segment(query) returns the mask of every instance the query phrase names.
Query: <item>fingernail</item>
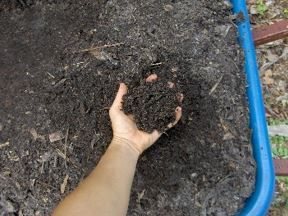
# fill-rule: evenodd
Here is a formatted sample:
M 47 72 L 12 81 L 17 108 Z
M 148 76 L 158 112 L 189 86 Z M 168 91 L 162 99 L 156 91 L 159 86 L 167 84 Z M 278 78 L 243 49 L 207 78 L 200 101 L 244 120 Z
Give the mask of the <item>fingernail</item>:
M 157 74 L 152 74 L 146 78 L 146 82 L 152 82 L 156 81 L 158 77 Z
M 126 87 L 125 83 L 120 83 L 120 87 L 121 89 L 125 89 Z

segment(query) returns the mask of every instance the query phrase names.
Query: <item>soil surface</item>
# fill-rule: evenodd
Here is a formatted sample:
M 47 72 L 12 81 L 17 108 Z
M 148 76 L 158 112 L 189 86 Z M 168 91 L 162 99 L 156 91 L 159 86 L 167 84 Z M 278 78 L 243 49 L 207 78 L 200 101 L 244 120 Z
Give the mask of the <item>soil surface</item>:
M 2 215 L 12 214 L 27 215 L 49 215 L 59 200 L 69 193 L 93 168 L 104 152 L 112 137 L 108 110 L 113 101 L 120 82 L 125 82 L 129 87 L 141 88 L 140 81 L 155 72 L 163 83 L 173 82 L 185 96 L 182 105 L 183 117 L 176 127 L 166 132 L 156 144 L 144 153 L 139 161 L 133 185 L 128 215 L 233 215 L 243 207 L 245 201 L 253 191 L 255 182 L 255 164 L 252 154 L 248 124 L 248 112 L 245 94 L 245 78 L 243 70 L 243 56 L 236 39 L 237 31 L 231 17 L 231 9 L 227 1 L 217 0 L 145 0 L 101 0 L 63 1 L 51 0 L 41 1 L 31 0 L 11 1 L 5 0 L 0 2 L 0 74 L 0 211 Z M 167 97 L 167 92 L 163 91 L 163 96 Z

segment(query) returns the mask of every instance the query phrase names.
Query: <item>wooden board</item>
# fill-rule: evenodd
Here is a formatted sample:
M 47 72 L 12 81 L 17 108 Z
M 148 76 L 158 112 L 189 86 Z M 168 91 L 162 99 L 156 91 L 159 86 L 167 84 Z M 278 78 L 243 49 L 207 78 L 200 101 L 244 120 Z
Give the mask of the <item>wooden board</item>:
M 280 39 L 284 39 L 282 38 L 288 37 L 288 20 L 286 19 L 285 19 L 268 26 L 264 26 L 257 28 L 253 30 L 253 35 L 254 41 L 256 46 L 271 42 Z

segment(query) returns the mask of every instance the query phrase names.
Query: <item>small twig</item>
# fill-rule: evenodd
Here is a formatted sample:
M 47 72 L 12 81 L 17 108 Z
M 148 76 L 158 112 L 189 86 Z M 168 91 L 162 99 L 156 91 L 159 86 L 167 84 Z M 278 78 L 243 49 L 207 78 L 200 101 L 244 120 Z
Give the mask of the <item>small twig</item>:
M 58 158 L 56 154 L 55 153 L 54 160 L 54 162 L 53 165 L 55 169 L 57 166 L 57 158 Z
M 66 159 L 67 157 L 67 145 L 69 130 L 69 126 L 66 131 L 64 145 L 64 153 Z M 67 162 L 65 158 L 65 167 L 67 167 Z
M 69 160 L 63 152 L 62 152 L 58 149 L 56 149 L 57 154 L 65 160 L 69 161 Z
M 218 81 L 212 88 L 209 93 L 210 96 L 216 89 L 222 80 L 223 78 L 223 74 L 220 79 Z
M 75 52 L 77 53 L 86 52 L 90 52 L 92 51 L 101 49 L 106 48 L 114 47 L 124 45 L 124 43 L 117 43 L 113 44 L 109 44 L 101 46 L 93 47 L 85 49 L 78 51 Z
M 54 77 L 51 73 L 47 72 L 47 73 L 51 78 L 55 79 L 55 75 Z
M 162 133 L 164 134 L 168 137 L 169 137 L 168 133 L 164 132 Z
M 105 107 L 100 110 L 109 110 L 111 108 L 109 107 Z
M 152 66 L 159 66 L 163 64 L 162 62 L 157 62 L 159 63 L 154 63 L 150 65 Z

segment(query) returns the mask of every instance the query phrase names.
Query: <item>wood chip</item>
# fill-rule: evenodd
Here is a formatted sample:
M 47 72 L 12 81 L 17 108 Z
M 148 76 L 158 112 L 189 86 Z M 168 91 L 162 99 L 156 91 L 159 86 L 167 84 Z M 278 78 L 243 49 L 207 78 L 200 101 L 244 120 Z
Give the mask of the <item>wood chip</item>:
M 61 131 L 57 131 L 59 132 L 56 132 L 49 134 L 49 139 L 51 143 L 58 141 L 59 141 L 65 138 L 62 132 Z
M 0 144 L 0 149 L 4 148 L 10 145 L 10 144 L 7 140 L 7 142 Z
M 168 4 L 164 6 L 164 10 L 168 12 L 172 11 L 174 8 L 172 5 Z
M 70 176 L 66 174 L 65 178 L 64 178 L 63 182 L 60 187 L 61 194 L 63 194 L 64 193 L 68 182 L 69 177 Z
M 29 132 L 30 132 L 34 140 L 36 140 L 38 137 L 38 135 L 35 129 L 33 128 L 31 128 Z
M 223 136 L 223 140 L 226 141 L 227 140 L 231 140 L 235 138 L 236 137 L 232 136 L 234 135 L 229 132 L 225 133 L 225 135 Z
M 17 156 L 19 155 L 15 155 L 17 154 L 13 151 L 9 151 L 7 155 L 9 159 L 10 160 L 16 162 L 20 160 L 21 159 Z
M 33 128 L 32 128 L 28 131 L 30 132 L 32 136 L 34 141 L 36 141 L 38 139 L 45 140 L 45 137 L 43 135 L 39 135 L 35 129 Z
M 95 49 L 97 50 L 93 50 L 89 52 L 97 59 L 103 61 L 107 61 L 105 60 L 112 58 L 104 51 L 99 50 Z

